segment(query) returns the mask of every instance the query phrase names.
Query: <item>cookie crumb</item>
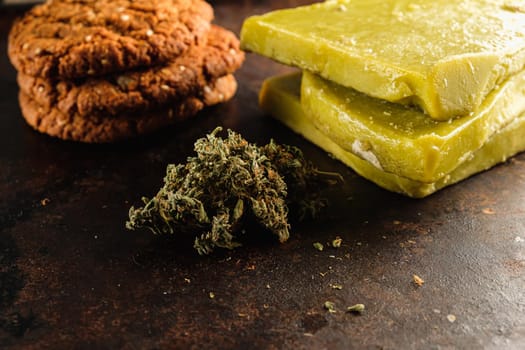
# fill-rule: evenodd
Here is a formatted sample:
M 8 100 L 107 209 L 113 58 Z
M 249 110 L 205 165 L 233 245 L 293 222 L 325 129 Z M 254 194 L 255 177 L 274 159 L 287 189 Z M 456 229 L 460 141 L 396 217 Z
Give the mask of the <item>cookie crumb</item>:
M 495 210 L 491 208 L 485 208 L 482 210 L 483 214 L 489 215 L 493 215 L 495 214 Z
M 414 274 L 413 277 L 413 281 L 417 286 L 421 287 L 425 282 L 422 278 L 417 275 Z

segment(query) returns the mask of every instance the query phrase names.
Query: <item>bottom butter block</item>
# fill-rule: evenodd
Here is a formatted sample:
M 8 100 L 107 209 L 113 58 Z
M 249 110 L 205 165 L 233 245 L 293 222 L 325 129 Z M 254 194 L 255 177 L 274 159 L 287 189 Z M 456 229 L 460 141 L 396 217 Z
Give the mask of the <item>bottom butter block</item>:
M 395 173 L 384 171 L 377 167 L 374 159 L 366 159 L 344 149 L 315 127 L 311 119 L 305 115 L 300 100 L 301 74 L 295 73 L 288 75 L 270 78 L 264 82 L 260 92 L 259 101 L 262 109 L 305 138 L 331 154 L 365 178 L 388 190 L 400 193 L 415 198 L 421 198 L 429 195 L 442 188 L 460 181 L 476 173 L 486 170 L 525 149 L 525 112 L 496 132 L 479 148 L 473 152 L 454 169 L 434 181 L 425 181 L 415 180 Z

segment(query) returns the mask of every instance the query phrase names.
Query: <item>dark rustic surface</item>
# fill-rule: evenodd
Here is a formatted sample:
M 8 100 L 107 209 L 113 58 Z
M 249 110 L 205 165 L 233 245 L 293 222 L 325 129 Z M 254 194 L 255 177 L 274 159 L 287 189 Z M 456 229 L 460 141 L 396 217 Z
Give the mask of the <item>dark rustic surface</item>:
M 140 140 L 117 145 L 95 146 L 59 141 L 34 132 L 22 120 L 16 100 L 15 73 L 7 60 L 5 43 L 10 19 L 17 13 L 6 9 L 0 15 L 0 348 L 160 349 L 169 348 L 200 348 L 269 349 L 294 348 L 344 349 L 355 348 L 388 349 L 519 349 L 525 347 L 525 154 L 423 200 L 410 200 L 374 186 L 266 116 L 257 108 L 257 93 L 263 78 L 286 69 L 268 60 L 250 55 L 237 75 L 241 88 L 233 101 L 203 113 L 194 121 Z M 167 163 L 183 161 L 192 151 L 193 141 L 219 125 L 239 131 L 248 139 L 263 144 L 271 138 L 301 147 L 320 168 L 342 173 L 346 181 L 343 189 L 329 195 L 333 204 L 329 215 L 324 220 L 293 225 L 291 241 L 281 245 L 271 239 L 253 240 L 240 249 L 200 258 L 193 250 L 145 231 L 131 232 L 123 228 L 129 206 L 138 203 L 140 196 L 152 194 L 159 188 Z M 238 32 L 244 17 L 276 8 L 292 6 L 306 1 L 245 1 L 214 1 L 218 23 Z M 342 248 L 316 251 L 311 244 L 330 240 L 338 236 L 343 238 Z M 364 303 L 367 309 L 361 316 L 345 313 L 345 307 L 357 303 Z M 322 308 L 325 301 L 335 302 L 338 312 L 331 314 Z M 417 288 L 412 281 L 413 273 L 422 277 L 426 284 Z M 254 227 L 251 234 L 265 234 Z M 330 287 L 340 283 L 342 290 Z

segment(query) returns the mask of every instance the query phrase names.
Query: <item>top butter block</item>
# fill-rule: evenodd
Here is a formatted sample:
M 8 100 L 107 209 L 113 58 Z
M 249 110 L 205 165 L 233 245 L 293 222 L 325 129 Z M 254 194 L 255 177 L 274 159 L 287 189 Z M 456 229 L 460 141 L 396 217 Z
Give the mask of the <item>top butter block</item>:
M 471 113 L 497 85 L 525 68 L 525 1 L 485 0 L 329 0 L 322 3 L 290 9 L 280 10 L 249 18 L 245 21 L 241 33 L 241 45 L 243 49 L 267 56 L 283 63 L 300 67 L 344 86 L 350 87 L 374 97 L 398 103 L 419 105 L 431 118 L 438 120 L 446 120 Z
M 8 40 L 8 53 L 11 61 L 17 70 L 27 75 L 48 78 L 81 78 L 91 76 L 98 76 L 141 67 L 149 67 L 165 63 L 182 54 L 194 45 L 205 41 L 213 18 L 213 8 L 203 0 L 63 0 L 57 1 L 50 0 L 43 4 L 36 6 L 15 22 L 10 32 Z

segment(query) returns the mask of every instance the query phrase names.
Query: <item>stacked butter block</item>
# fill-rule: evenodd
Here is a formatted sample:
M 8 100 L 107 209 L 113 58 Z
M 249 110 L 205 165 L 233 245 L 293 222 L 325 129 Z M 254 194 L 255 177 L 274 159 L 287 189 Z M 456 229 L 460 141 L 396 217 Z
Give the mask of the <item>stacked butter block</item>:
M 247 19 L 241 32 L 241 47 L 302 69 L 303 73 L 268 79 L 261 90 L 260 103 L 264 110 L 353 168 L 356 172 L 383 187 L 413 197 L 424 197 L 444 187 L 490 167 L 525 149 L 525 1 L 511 3 L 501 0 L 411 1 L 393 0 L 331 0 L 318 4 L 277 11 Z
M 151 132 L 194 116 L 205 107 L 226 101 L 234 95 L 237 85 L 233 74 L 245 59 L 238 40 L 232 32 L 211 23 L 214 16 L 212 7 L 203 0 L 64 0 L 50 1 L 33 8 L 14 23 L 9 36 L 8 54 L 18 73 L 20 107 L 25 120 L 38 131 L 64 139 L 86 142 L 112 142 Z

